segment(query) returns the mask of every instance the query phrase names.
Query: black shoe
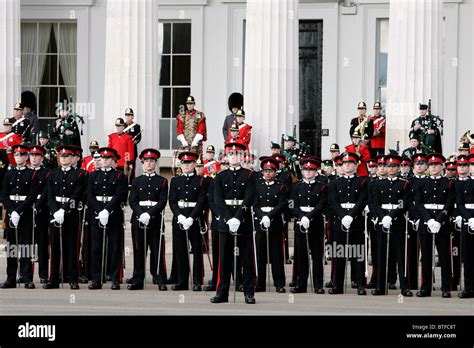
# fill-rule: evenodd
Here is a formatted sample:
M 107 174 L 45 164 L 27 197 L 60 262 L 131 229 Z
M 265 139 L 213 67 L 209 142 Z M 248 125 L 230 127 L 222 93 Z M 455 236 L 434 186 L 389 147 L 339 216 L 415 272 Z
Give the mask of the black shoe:
M 83 284 L 87 284 L 88 282 L 88 278 L 85 276 L 81 276 L 79 280 L 79 283 Z
M 153 276 L 152 280 L 153 278 L 153 284 L 157 285 L 159 283 L 158 280 L 158 276 Z
M 126 284 L 133 284 L 134 283 L 134 279 L 132 276 L 131 278 L 127 278 L 126 280 Z
M 118 282 L 114 282 L 111 287 L 112 290 L 120 290 L 120 284 Z
M 356 281 L 352 281 L 351 284 L 351 288 L 353 289 L 357 289 L 358 287 L 358 285 Z
M 432 295 L 430 294 L 424 290 L 419 290 L 416 294 L 417 297 L 429 297 Z
M 245 303 L 248 304 L 255 304 L 256 302 L 255 297 L 254 299 L 254 295 L 245 295 Z
M 202 288 L 200 284 L 194 284 L 192 290 L 195 291 L 202 291 Z
M 286 293 L 286 291 L 285 287 L 277 287 L 276 290 L 277 293 Z
M 90 285 L 89 283 L 88 289 L 93 290 L 101 289 L 102 287 L 102 285 L 100 283 L 96 282 L 93 281 Z
M 47 282 L 49 283 L 44 284 L 43 287 L 45 289 L 59 289 L 59 283 Z
M 334 285 L 332 281 L 328 281 L 330 282 L 325 283 L 325 287 L 328 288 L 332 288 Z
M 255 288 L 255 292 L 266 292 L 266 287 L 263 287 L 259 285 L 258 284 Z
M 188 286 L 187 285 L 175 284 L 173 286 L 172 284 L 171 290 L 176 291 L 188 290 Z
M 374 288 L 376 289 L 372 289 L 371 294 L 375 296 L 384 295 L 385 295 L 385 292 L 381 289 Z
M 358 287 L 357 292 L 358 295 L 365 295 L 367 294 L 365 288 L 366 287 L 360 286 L 362 287 Z
M 239 292 L 243 292 L 244 290 L 244 289 L 243 285 L 239 285 L 237 288 L 238 293 Z
M 46 278 L 40 278 L 40 283 L 42 284 L 46 284 L 48 281 L 48 279 Z
M 202 289 L 205 291 L 214 291 L 216 290 L 216 286 L 212 284 L 210 284 L 206 286 Z
M 338 289 L 334 287 L 332 289 L 331 287 L 328 291 L 329 294 L 343 294 L 343 291 L 340 289 Z
M 144 284 L 142 283 L 131 283 L 133 284 L 129 284 L 127 287 L 128 290 L 143 290 L 144 288 Z
M 370 281 L 369 284 L 368 282 L 365 288 L 368 289 L 375 289 L 376 287 L 376 286 L 375 282 Z
M 35 284 L 32 282 L 26 282 L 24 286 L 26 290 L 27 289 L 35 289 Z
M 167 291 L 167 287 L 166 284 L 159 284 L 158 287 L 160 291 Z
M 402 295 L 406 297 L 412 297 L 413 295 L 414 294 L 410 291 L 412 290 L 406 289 L 402 289 L 401 292 Z
M 5 281 L 6 282 L 0 284 L 0 288 L 6 289 L 9 288 L 16 288 L 16 282 L 14 281 L 9 280 Z
M 289 283 L 289 287 L 291 288 L 297 286 L 297 282 L 296 281 L 292 281 Z
M 302 288 L 302 287 L 297 286 L 295 287 L 290 288 L 290 292 L 293 293 L 307 293 L 307 289 L 306 288 Z
M 442 298 L 451 298 L 451 293 L 448 291 L 443 291 L 442 294 Z
M 74 282 L 70 284 L 70 289 L 73 290 L 79 290 L 79 286 L 78 283 Z
M 288 260 L 285 260 L 285 264 L 292 264 L 292 261 L 290 259 L 286 259 Z
M 472 298 L 474 297 L 474 293 L 473 291 L 465 290 L 461 291 L 463 292 L 458 293 L 458 297 L 461 298 Z
M 228 298 L 226 297 L 224 297 L 220 295 L 217 295 L 213 297 L 210 300 L 211 303 L 223 303 L 228 302 Z
M 325 294 L 325 290 L 322 288 L 317 288 L 316 291 L 317 294 Z
M 396 290 L 397 288 L 395 284 L 393 283 L 389 283 L 388 286 L 389 290 Z

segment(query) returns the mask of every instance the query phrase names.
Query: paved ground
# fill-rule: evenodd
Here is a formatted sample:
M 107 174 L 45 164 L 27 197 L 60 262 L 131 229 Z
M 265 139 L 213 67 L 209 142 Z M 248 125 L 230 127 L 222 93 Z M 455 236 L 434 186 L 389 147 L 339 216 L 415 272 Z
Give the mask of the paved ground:
M 148 276 L 147 290 L 141 291 L 127 291 L 125 283 L 120 291 L 110 291 L 110 283 L 105 285 L 103 289 L 98 291 L 91 291 L 82 283 L 79 291 L 71 291 L 68 286 L 58 290 L 43 290 L 38 281 L 36 290 L 27 290 L 23 288 L 0 290 L 0 315 L 150 315 L 396 315 L 472 315 L 474 311 L 474 299 L 461 300 L 456 297 L 457 292 L 453 292 L 453 299 L 442 299 L 439 291 L 434 291 L 432 298 L 400 298 L 398 290 L 391 290 L 389 296 L 358 296 L 353 289 L 349 294 L 341 295 L 289 294 L 278 294 L 274 292 L 256 294 L 257 305 L 246 305 L 243 301 L 243 294 L 238 292 L 236 304 L 232 303 L 232 292 L 230 298 L 231 302 L 224 304 L 210 304 L 209 299 L 214 293 L 185 291 L 179 292 L 160 292 Z M 131 240 L 129 229 L 126 233 L 126 246 L 131 251 L 126 255 L 127 267 L 124 274 L 126 278 L 131 277 L 132 267 Z M 166 248 L 167 264 L 171 265 L 170 215 L 168 208 L 166 221 L 167 241 Z M 5 280 L 6 258 L 0 258 L 0 280 Z M 209 279 L 210 274 L 208 261 L 205 256 L 206 275 L 205 282 Z M 291 265 L 286 265 L 287 279 L 291 276 Z M 327 281 L 329 274 L 329 264 L 325 269 Z M 440 269 L 437 268 L 437 279 L 440 279 Z

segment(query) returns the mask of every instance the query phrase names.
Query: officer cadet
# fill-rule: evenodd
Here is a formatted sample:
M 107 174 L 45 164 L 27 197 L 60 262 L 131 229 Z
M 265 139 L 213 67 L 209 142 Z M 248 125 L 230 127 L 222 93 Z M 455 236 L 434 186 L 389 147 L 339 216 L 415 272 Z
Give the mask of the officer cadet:
M 412 162 L 410 158 L 405 156 L 402 156 L 402 161 L 400 165 L 400 176 L 401 178 L 408 179 L 411 174 L 411 164 Z
M 73 147 L 74 151 L 72 158 L 71 168 L 76 168 L 82 171 L 86 172 L 85 170 L 81 169 L 80 162 L 82 155 L 83 150 L 81 147 L 74 145 L 70 145 Z
M 250 153 L 247 151 L 245 154 L 241 163 L 242 167 L 250 170 L 255 171 L 255 165 L 256 157 L 254 154 Z
M 92 215 L 90 220 L 92 243 L 91 268 L 92 272 L 92 282 L 89 286 L 90 290 L 101 289 L 105 271 L 103 267 L 106 263 L 103 259 L 103 239 L 110 239 L 106 245 L 112 249 L 110 262 L 112 281 L 112 290 L 120 290 L 120 284 L 121 271 L 123 263 L 122 242 L 123 213 L 121 206 L 125 201 L 127 197 L 127 180 L 124 174 L 119 170 L 112 168 L 113 162 L 119 158 L 119 155 L 115 149 L 107 147 L 102 147 L 98 151 L 101 156 L 101 169 L 90 174 L 87 186 L 87 206 Z
M 325 212 L 327 203 L 327 185 L 320 179 L 316 178 L 316 173 L 321 163 L 320 159 L 313 157 L 306 157 L 301 160 L 301 165 L 303 178 L 293 185 L 291 193 L 292 211 L 296 219 L 294 228 L 295 232 L 295 254 L 296 286 L 289 290 L 293 293 L 305 293 L 307 289 L 308 276 L 311 269 L 313 274 L 309 277 L 313 282 L 312 286 L 317 294 L 324 294 L 323 284 L 324 228 L 322 214 Z M 309 265 L 311 253 L 311 268 Z
M 357 250 L 363 249 L 364 241 L 364 228 L 363 211 L 367 203 L 367 190 L 368 178 L 357 176 L 356 172 L 358 163 L 360 158 L 357 154 L 349 152 L 341 153 L 344 175 L 329 184 L 329 205 L 331 210 L 335 216 L 334 227 L 336 248 L 339 245 L 355 244 Z M 343 293 L 344 280 L 346 259 L 350 257 L 346 250 L 345 257 L 341 257 L 337 256 L 335 262 L 335 278 L 334 287 L 329 290 L 329 294 L 338 294 Z M 358 295 L 366 295 L 364 271 L 364 259 L 356 256 L 355 266 L 356 272 L 357 291 Z
M 388 286 L 387 263 L 391 258 L 386 256 L 391 254 L 398 266 L 401 294 L 404 296 L 413 296 L 412 292 L 408 289 L 405 273 L 405 256 L 406 223 L 404 215 L 409 203 L 410 190 L 408 181 L 398 177 L 399 166 L 402 160 L 400 156 L 394 154 L 384 155 L 384 159 L 387 173 L 388 174 L 386 178 L 375 182 L 371 196 L 373 202 L 371 205 L 371 213 L 378 219 L 377 230 L 377 287 L 371 291 L 372 295 L 384 295 Z
M 230 284 L 230 277 L 234 258 L 238 253 L 243 269 L 243 283 L 245 303 L 250 304 L 255 304 L 254 292 L 255 280 L 255 273 L 253 261 L 251 206 L 255 197 L 255 173 L 240 166 L 241 159 L 247 147 L 241 143 L 226 143 L 225 148 L 226 155 L 229 161 L 229 169 L 224 170 L 217 174 L 214 182 L 215 186 L 214 200 L 219 214 L 219 246 L 220 250 L 219 261 L 219 281 L 217 285 L 217 294 L 209 300 L 214 303 L 228 302 L 228 296 Z
M 14 107 L 14 117 L 12 125 L 12 129 L 14 133 L 18 134 L 23 140 L 23 142 L 28 142 L 30 137 L 31 131 L 32 126 L 29 120 L 24 117 L 23 113 L 23 106 L 21 102 L 17 102 Z
M 369 178 L 376 178 L 377 176 L 377 164 L 375 159 L 369 159 L 367 162 L 367 166 L 369 174 Z
M 52 218 L 50 227 L 51 239 L 51 273 L 48 283 L 44 284 L 43 288 L 48 289 L 59 288 L 60 282 L 69 282 L 72 290 L 80 289 L 78 284 L 79 278 L 79 214 L 78 207 L 84 193 L 86 179 L 83 172 L 72 166 L 73 157 L 77 150 L 73 147 L 68 145 L 61 145 L 56 149 L 60 156 L 60 161 L 61 167 L 50 172 L 47 181 L 47 189 L 49 210 Z
M 372 271 L 370 280 L 365 287 L 368 289 L 372 289 L 376 287 L 377 277 L 377 235 L 375 227 L 376 219 L 373 213 L 373 207 L 371 206 L 373 202 L 372 196 L 375 184 L 383 176 L 379 176 L 381 172 L 378 168 L 378 164 L 377 161 L 382 158 L 383 160 L 383 154 L 377 156 L 377 159 L 370 159 L 367 163 L 369 173 L 368 194 L 368 204 L 367 221 L 368 219 L 367 228 L 367 232 L 369 236 L 370 246 L 370 251 L 372 266 Z
M 14 145 L 12 149 L 16 163 L 16 167 L 6 173 L 3 183 L 2 198 L 4 208 L 6 211 L 6 235 L 8 244 L 7 253 L 7 279 L 4 283 L 0 284 L 0 288 L 16 288 L 16 275 L 19 267 L 26 289 L 34 289 L 33 277 L 32 250 L 33 246 L 32 237 L 32 206 L 39 192 L 38 187 L 37 173 L 26 167 L 28 156 L 29 147 L 25 145 Z
M 121 118 L 116 118 L 115 124 L 117 132 L 108 135 L 108 147 L 115 149 L 117 153 L 120 157 L 117 161 L 117 169 L 123 171 L 125 175 L 130 176 L 133 169 L 133 165 L 135 156 L 134 148 L 134 144 L 129 134 L 124 133 L 125 125 L 125 121 Z
M 129 199 L 130 206 L 133 212 L 131 217 L 134 264 L 134 268 L 133 281 L 126 287 L 130 290 L 139 290 L 143 289 L 146 269 L 145 260 L 145 253 L 150 246 L 150 272 L 152 275 L 154 283 L 158 284 L 159 290 L 167 290 L 166 284 L 165 251 L 164 237 L 162 234 L 164 226 L 164 209 L 167 203 L 168 191 L 168 183 L 167 179 L 156 173 L 157 162 L 161 155 L 158 150 L 151 148 L 147 148 L 142 151 L 139 157 L 142 162 L 143 174 L 135 178 L 132 182 L 132 187 Z M 160 254 L 160 270 L 158 271 L 158 254 Z M 143 237 L 145 232 L 147 233 L 146 238 L 147 245 L 144 246 L 145 241 Z M 161 254 L 159 251 L 161 246 Z
M 322 161 L 322 171 L 323 175 L 325 175 L 328 182 L 332 181 L 333 180 L 337 177 L 336 174 L 333 160 L 329 159 Z
M 278 161 L 273 157 L 260 157 L 261 164 L 260 165 L 263 176 L 256 184 L 256 198 L 253 206 L 254 218 L 254 224 L 257 232 L 256 237 L 258 276 L 255 291 L 258 292 L 267 291 L 266 286 L 266 278 L 271 276 L 266 274 L 267 262 L 271 264 L 273 280 L 277 293 L 285 293 L 285 287 L 284 255 L 282 246 L 284 242 L 283 223 L 281 215 L 288 206 L 288 193 L 285 184 L 276 180 L 276 176 L 279 165 Z M 268 256 L 271 260 L 266 260 Z
M 203 280 L 203 261 L 202 246 L 198 219 L 203 210 L 206 194 L 204 184 L 204 179 L 200 176 L 195 174 L 195 167 L 198 156 L 195 152 L 183 151 L 177 156 L 181 163 L 182 174 L 172 178 L 170 185 L 169 200 L 170 207 L 173 213 L 173 253 L 176 259 L 177 279 L 177 283 L 173 285 L 171 289 L 175 291 L 182 290 L 188 290 L 189 286 L 190 271 L 190 257 L 188 251 L 190 242 L 193 250 L 193 269 L 192 273 L 193 291 L 201 291 Z
M 94 156 L 93 158 L 94 153 L 96 153 L 99 147 L 99 145 L 97 141 L 96 140 L 92 140 L 89 145 L 90 155 L 84 158 L 81 165 L 81 169 L 82 169 L 90 173 L 96 170 L 95 166 L 94 165 Z
M 49 251 L 49 212 L 47 188 L 47 180 L 50 173 L 50 170 L 44 167 L 43 164 L 44 157 L 46 153 L 46 149 L 38 145 L 35 145 L 30 148 L 29 154 L 30 168 L 37 173 L 39 192 L 33 206 L 34 222 L 34 233 L 35 241 L 38 245 L 38 254 L 34 256 L 38 259 L 38 272 L 41 284 L 47 283 L 48 279 Z
M 46 152 L 45 156 L 44 157 L 43 164 L 46 168 L 50 169 L 57 168 L 58 166 L 58 161 L 57 154 L 55 148 L 55 147 L 51 141 L 48 132 L 43 131 L 39 131 L 41 132 L 38 132 L 38 144 L 44 148 L 45 148 Z
M 445 176 L 450 179 L 456 179 L 457 173 L 457 165 L 455 157 L 451 157 L 450 159 L 449 157 L 445 163 L 445 167 L 446 171 L 445 172 Z
M 422 262 L 422 282 L 421 287 L 417 294 L 418 297 L 422 297 L 431 296 L 433 284 L 433 263 L 435 242 L 437 248 L 441 265 L 441 283 L 442 297 L 447 298 L 451 297 L 451 270 L 449 217 L 453 211 L 455 197 L 453 181 L 441 175 L 445 159 L 441 154 L 435 153 L 429 153 L 428 158 L 430 176 L 418 185 L 415 194 L 415 205 L 421 218 L 419 230 L 421 244 Z
M 464 263 L 464 288 L 462 292 L 458 293 L 458 298 L 470 298 L 474 297 L 474 261 L 472 252 L 474 248 L 474 177 L 473 173 L 474 163 L 474 154 L 468 155 L 461 155 L 457 157 L 458 164 L 459 180 L 455 183 L 457 212 L 460 216 L 458 226 L 461 225 L 461 230 L 462 260 Z M 471 177 L 468 176 L 469 172 L 469 163 L 471 168 Z

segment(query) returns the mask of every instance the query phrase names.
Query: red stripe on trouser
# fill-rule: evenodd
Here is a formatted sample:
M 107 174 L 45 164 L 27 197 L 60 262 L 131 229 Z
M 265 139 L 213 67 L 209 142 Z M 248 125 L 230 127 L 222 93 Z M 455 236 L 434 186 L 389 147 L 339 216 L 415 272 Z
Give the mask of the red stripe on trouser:
M 49 234 L 48 232 L 48 238 L 51 258 L 50 265 L 50 279 L 54 278 L 53 277 L 53 262 L 54 262 L 53 258 L 53 254 L 52 250 L 53 246 L 51 242 L 52 240 L 52 234 L 53 234 L 55 229 L 53 227 L 50 232 Z
M 425 281 L 423 273 L 423 270 L 421 273 L 421 286 L 423 286 Z M 421 248 L 421 240 L 422 239 L 418 240 L 418 247 L 420 251 Z M 423 257 L 425 256 L 424 254 Z M 433 256 L 434 258 L 434 255 Z
M 77 259 L 77 270 L 80 270 L 80 244 L 81 234 L 81 230 L 78 226 L 77 241 L 76 251 Z M 80 215 L 79 216 L 80 218 Z
M 221 252 L 219 247 L 218 265 L 218 276 L 217 281 L 216 290 L 219 289 L 220 281 L 221 270 L 220 253 Z M 220 236 L 219 231 L 217 235 L 217 241 L 220 248 Z M 224 248 L 225 250 L 225 247 Z
M 162 247 L 161 256 L 163 264 L 163 269 L 166 274 L 167 269 L 166 266 L 166 265 L 165 244 L 165 238 L 160 233 L 160 235 L 162 239 Z

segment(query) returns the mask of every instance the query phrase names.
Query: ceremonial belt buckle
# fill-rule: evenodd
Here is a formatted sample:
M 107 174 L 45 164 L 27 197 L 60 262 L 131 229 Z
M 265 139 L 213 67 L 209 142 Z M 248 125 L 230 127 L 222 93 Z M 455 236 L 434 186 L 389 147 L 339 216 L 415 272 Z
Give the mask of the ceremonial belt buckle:
M 229 200 L 225 200 L 226 205 L 235 206 L 242 205 L 243 201 L 244 200 L 235 199 L 231 199 Z
M 56 196 L 55 198 L 56 202 L 62 203 L 66 203 L 68 202 L 70 198 L 68 197 L 64 197 Z
M 340 204 L 342 208 L 347 209 L 351 209 L 356 205 L 353 203 L 342 203 Z
M 262 207 L 260 208 L 263 212 L 267 213 L 270 212 L 275 208 L 273 207 Z
M 159 202 L 148 200 L 144 200 L 146 201 L 139 201 L 139 205 L 142 206 L 149 207 L 154 206 Z
M 381 205 L 382 209 L 387 210 L 392 210 L 401 208 L 400 204 L 383 204 Z
M 102 202 L 109 202 L 111 201 L 113 197 L 111 196 L 96 196 L 96 200 Z
M 300 206 L 300 210 L 307 213 L 310 212 L 314 210 L 314 207 L 308 206 Z
M 195 207 L 197 204 L 197 202 L 188 202 L 183 200 L 179 200 L 181 201 L 178 201 L 178 207 L 180 208 L 184 208 Z
M 435 210 L 440 210 L 444 209 L 444 205 L 434 204 L 424 204 L 424 206 L 426 209 Z
M 9 196 L 10 200 L 17 202 L 20 201 L 25 201 L 27 196 L 22 196 L 17 194 L 15 195 L 11 195 Z
M 474 204 L 465 204 L 465 208 L 468 209 L 474 209 Z

